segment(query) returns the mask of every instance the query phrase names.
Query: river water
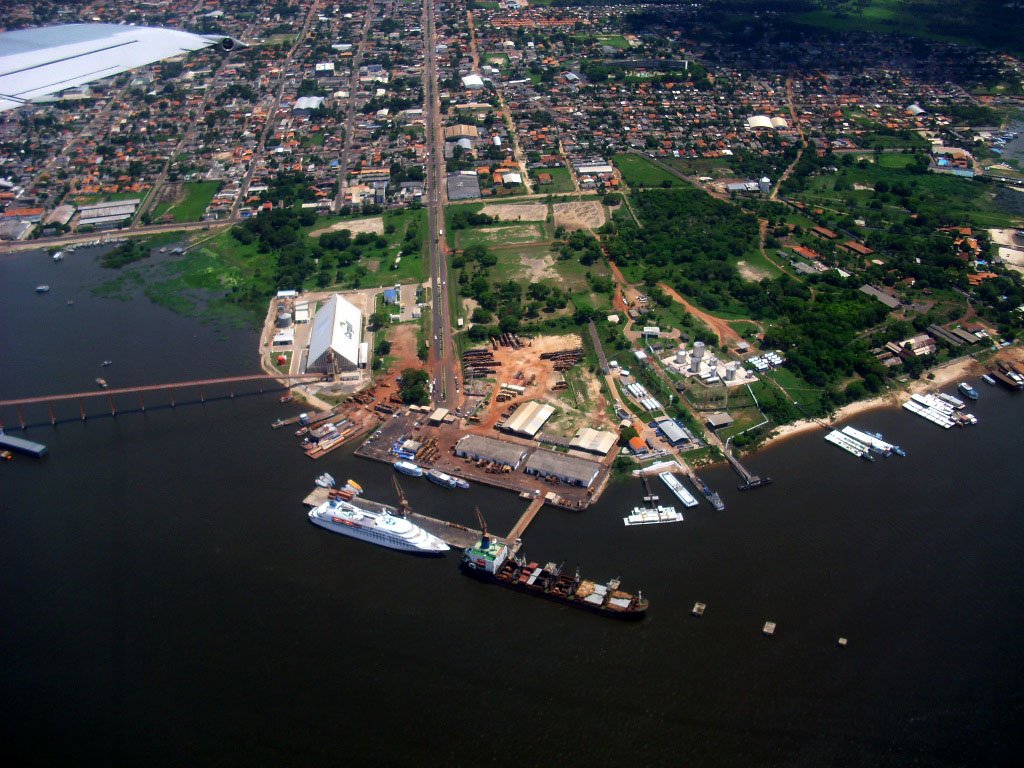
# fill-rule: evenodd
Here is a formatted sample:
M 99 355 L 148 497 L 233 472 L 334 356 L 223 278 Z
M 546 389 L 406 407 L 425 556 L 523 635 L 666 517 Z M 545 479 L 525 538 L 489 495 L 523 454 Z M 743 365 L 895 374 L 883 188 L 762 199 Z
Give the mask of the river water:
M 642 624 L 626 625 L 466 579 L 458 571 L 456 552 L 441 560 L 418 560 L 325 532 L 307 524 L 301 500 L 320 471 L 359 479 L 370 498 L 394 502 L 389 469 L 342 451 L 311 464 L 288 430 L 271 431 L 269 423 L 287 412 L 274 396 L 246 397 L 104 418 L 33 427 L 26 434 L 51 448 L 43 462 L 17 457 L 0 468 L 0 729 L 8 765 L 586 765 L 998 765 L 1011 763 L 1022 751 L 1024 484 L 1019 470 L 1024 399 L 979 383 L 978 427 L 945 432 L 903 411 L 878 411 L 855 420 L 905 446 L 908 457 L 862 463 L 812 433 L 752 456 L 750 467 L 776 484 L 741 495 L 727 468 L 702 473 L 728 504 L 720 514 L 703 502 L 680 524 L 626 529 L 620 520 L 642 495 L 634 480 L 614 486 L 586 513 L 543 509 L 525 536 L 529 556 L 580 565 L 588 577 L 622 576 L 625 589 L 642 588 L 653 604 Z M 82 251 L 56 265 L 41 254 L 0 257 L 1 398 L 90 389 L 99 375 L 115 386 L 256 372 L 255 333 L 201 325 L 134 296 L 127 301 L 98 298 L 89 289 L 111 276 Z M 410 478 L 404 483 L 414 509 L 467 522 L 478 503 L 495 530 L 507 530 L 524 507 L 519 498 L 496 490 L 447 491 Z M 695 600 L 709 605 L 702 620 L 688 615 Z M 760 635 L 765 620 L 779 624 L 773 639 Z

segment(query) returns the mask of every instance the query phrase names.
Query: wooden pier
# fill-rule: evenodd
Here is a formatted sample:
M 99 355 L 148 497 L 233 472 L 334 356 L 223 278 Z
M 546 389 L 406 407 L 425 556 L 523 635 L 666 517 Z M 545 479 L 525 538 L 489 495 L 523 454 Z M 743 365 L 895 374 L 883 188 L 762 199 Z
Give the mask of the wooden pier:
M 539 494 L 532 501 L 518 521 L 510 531 L 507 537 L 507 541 L 513 544 L 519 539 L 533 520 L 536 515 L 546 502 L 545 495 Z

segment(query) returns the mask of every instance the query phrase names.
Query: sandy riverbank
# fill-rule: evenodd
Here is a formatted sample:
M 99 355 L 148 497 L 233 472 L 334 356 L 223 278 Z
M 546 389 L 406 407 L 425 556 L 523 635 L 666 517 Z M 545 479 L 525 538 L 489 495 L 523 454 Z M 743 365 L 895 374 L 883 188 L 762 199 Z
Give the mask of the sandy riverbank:
M 834 427 L 838 424 L 851 418 L 876 409 L 890 407 L 899 407 L 914 394 L 958 384 L 962 379 L 978 376 L 985 372 L 985 367 L 972 358 L 968 357 L 956 360 L 931 370 L 932 378 L 925 377 L 912 382 L 902 389 L 891 391 L 877 397 L 848 404 L 834 413 L 831 417 L 817 420 L 805 419 L 775 428 L 768 438 L 759 445 L 759 449 L 788 438 L 811 431 Z M 1012 354 L 1006 356 L 1018 360 L 1022 357 L 1021 350 L 1014 350 Z

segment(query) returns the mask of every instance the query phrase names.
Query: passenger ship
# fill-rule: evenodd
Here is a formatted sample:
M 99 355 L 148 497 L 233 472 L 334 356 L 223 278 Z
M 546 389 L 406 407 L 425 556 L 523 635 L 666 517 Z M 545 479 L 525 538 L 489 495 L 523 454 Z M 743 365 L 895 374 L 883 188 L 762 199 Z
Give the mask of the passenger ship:
M 308 515 L 311 522 L 327 530 L 397 550 L 423 555 L 442 555 L 450 549 L 447 543 L 403 518 L 390 515 L 386 512 L 378 513 L 357 507 L 342 499 L 333 499 L 313 508 Z

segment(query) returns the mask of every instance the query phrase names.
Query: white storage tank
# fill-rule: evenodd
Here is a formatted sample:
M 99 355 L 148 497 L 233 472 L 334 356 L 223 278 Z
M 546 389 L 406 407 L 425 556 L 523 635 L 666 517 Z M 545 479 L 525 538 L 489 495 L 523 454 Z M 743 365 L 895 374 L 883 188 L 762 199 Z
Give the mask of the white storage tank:
M 686 344 L 680 344 L 676 352 L 675 357 L 675 364 L 681 365 L 685 363 L 686 351 Z
M 726 375 L 725 380 L 728 382 L 736 381 L 739 370 L 739 363 L 734 361 L 727 364 L 726 369 Z

